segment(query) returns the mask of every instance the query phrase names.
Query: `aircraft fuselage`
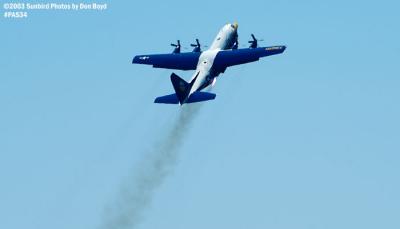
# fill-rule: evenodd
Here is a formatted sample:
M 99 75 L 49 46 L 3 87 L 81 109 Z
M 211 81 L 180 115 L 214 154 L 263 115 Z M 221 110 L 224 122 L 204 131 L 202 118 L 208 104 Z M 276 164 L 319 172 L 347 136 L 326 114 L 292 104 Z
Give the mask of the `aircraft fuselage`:
M 217 35 L 209 49 L 201 53 L 196 69 L 192 79 L 196 78 L 194 83 L 186 99 L 187 100 L 194 92 L 199 91 L 205 88 L 210 85 L 221 72 L 220 70 L 213 68 L 213 64 L 216 57 L 219 51 L 224 50 L 231 49 L 235 42 L 236 41 L 238 24 L 228 24 L 223 27 L 222 28 Z

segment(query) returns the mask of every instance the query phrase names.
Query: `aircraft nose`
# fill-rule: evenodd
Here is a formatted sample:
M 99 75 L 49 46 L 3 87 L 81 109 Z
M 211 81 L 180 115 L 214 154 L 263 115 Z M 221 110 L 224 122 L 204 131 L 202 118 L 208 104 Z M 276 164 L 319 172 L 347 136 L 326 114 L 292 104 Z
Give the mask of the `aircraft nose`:
M 236 30 L 238 29 L 238 23 L 236 22 L 232 24 L 231 23 L 231 27 Z

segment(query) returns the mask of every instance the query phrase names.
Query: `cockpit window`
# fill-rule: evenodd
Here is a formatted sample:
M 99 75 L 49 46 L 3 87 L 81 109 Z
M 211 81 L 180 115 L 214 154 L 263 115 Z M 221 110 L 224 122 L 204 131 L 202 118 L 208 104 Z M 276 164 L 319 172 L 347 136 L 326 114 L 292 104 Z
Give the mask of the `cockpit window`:
M 222 37 L 218 37 L 217 40 L 220 40 L 221 38 Z

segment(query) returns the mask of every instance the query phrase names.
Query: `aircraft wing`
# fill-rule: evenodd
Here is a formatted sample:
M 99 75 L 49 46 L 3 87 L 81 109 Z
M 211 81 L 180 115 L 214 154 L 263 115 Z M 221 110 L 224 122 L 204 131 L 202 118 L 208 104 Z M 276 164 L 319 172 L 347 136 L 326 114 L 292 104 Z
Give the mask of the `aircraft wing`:
M 188 52 L 184 53 L 176 53 L 164 54 L 142 55 L 138 55 L 133 58 L 132 63 L 137 64 L 142 64 L 151 65 L 155 68 L 177 69 L 178 70 L 195 70 L 201 53 L 199 52 Z
M 218 53 L 214 61 L 214 67 L 220 71 L 224 72 L 226 68 L 231 66 L 243 64 L 251 62 L 258 61 L 262 57 L 279 54 L 285 51 L 286 46 L 272 46 L 270 47 L 248 48 L 240 49 L 226 50 L 218 52 Z

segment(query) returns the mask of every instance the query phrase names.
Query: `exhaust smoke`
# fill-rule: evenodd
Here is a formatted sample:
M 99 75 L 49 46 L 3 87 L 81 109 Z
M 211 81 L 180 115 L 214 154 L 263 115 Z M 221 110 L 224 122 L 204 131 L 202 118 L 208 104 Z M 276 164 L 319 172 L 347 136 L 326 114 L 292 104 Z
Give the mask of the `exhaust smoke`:
M 124 184 L 121 190 L 114 206 L 107 213 L 104 220 L 100 226 L 101 229 L 132 229 L 137 227 L 144 217 L 144 212 L 151 202 L 154 194 L 157 189 L 173 171 L 178 159 L 179 153 L 179 148 L 182 144 L 188 132 L 189 132 L 194 119 L 199 111 L 201 104 L 191 104 L 182 106 L 178 116 L 173 122 L 171 127 L 158 141 L 149 152 L 145 152 L 147 156 L 132 172 L 132 177 L 129 182 Z

